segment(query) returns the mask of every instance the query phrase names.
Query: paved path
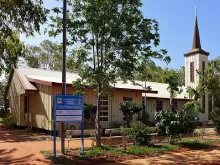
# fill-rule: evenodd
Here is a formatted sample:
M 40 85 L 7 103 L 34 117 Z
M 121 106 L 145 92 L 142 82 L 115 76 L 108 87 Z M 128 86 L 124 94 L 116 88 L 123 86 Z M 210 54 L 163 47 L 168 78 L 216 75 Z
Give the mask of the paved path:
M 0 165 L 9 165 L 13 164 L 20 165 L 41 165 L 48 164 L 48 165 L 52 164 L 49 160 L 45 159 L 43 155 L 39 151 L 46 150 L 53 150 L 53 142 L 51 141 L 37 141 L 21 140 L 18 138 L 14 136 L 8 131 L 5 130 L 1 128 L 1 124 L 0 126 Z M 73 148 L 77 148 L 81 147 L 81 143 L 80 140 L 75 140 L 71 142 L 70 143 L 70 147 Z M 91 146 L 91 141 L 86 139 L 85 144 L 86 148 L 87 147 Z M 60 147 L 60 142 L 57 142 L 57 148 L 59 151 Z

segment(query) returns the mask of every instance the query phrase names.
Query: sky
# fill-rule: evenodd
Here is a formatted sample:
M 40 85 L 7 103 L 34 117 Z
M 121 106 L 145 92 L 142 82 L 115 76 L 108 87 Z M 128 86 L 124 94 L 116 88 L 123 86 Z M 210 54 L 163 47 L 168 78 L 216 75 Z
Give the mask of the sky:
M 177 69 L 184 65 L 184 54 L 191 50 L 192 44 L 193 34 L 195 15 L 195 4 L 197 7 L 197 13 L 201 44 L 202 47 L 205 51 L 210 52 L 209 59 L 213 59 L 220 56 L 220 46 L 219 48 L 220 40 L 220 18 L 219 20 L 220 12 L 220 1 L 218 0 L 153 0 L 142 0 L 143 5 L 141 9 L 145 18 L 155 18 L 159 23 L 159 30 L 161 42 L 159 48 L 166 49 L 168 53 L 172 60 L 169 66 L 170 68 Z M 26 44 L 37 45 L 45 39 L 49 39 L 53 41 L 62 42 L 62 37 L 51 38 L 46 34 L 38 35 L 40 34 L 35 34 L 35 36 L 27 38 L 23 35 L 20 36 L 21 40 L 25 42 Z M 44 0 L 45 7 L 50 9 L 61 4 L 56 0 Z M 165 63 L 160 61 L 156 61 L 156 64 L 163 67 L 166 65 Z M 42 28 L 42 33 L 47 26 L 47 25 L 43 25 Z

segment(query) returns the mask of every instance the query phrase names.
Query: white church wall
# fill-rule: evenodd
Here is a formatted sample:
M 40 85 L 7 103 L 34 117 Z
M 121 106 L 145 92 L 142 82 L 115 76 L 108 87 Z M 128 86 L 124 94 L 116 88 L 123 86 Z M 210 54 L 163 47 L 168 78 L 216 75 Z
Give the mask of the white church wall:
M 154 115 L 155 117 L 156 107 L 156 103 L 157 101 L 161 101 L 163 102 L 163 106 L 162 106 L 164 111 L 169 110 L 171 110 L 170 104 L 170 100 L 168 98 L 164 99 L 166 98 L 149 98 L 148 96 L 147 101 L 147 113 L 149 114 L 150 120 L 150 121 L 155 122 Z M 178 100 L 180 99 L 176 100 L 175 99 L 173 100 L 177 102 L 177 106 L 178 110 L 182 110 L 183 109 L 183 105 L 188 101 L 186 100 Z

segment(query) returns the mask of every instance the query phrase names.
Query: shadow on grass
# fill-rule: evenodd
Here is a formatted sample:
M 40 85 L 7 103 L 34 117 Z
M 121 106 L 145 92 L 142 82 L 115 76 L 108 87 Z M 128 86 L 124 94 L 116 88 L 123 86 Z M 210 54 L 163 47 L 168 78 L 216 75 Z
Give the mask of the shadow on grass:
M 213 140 L 200 140 L 200 141 L 196 139 L 190 139 L 192 140 L 186 139 L 181 141 L 178 143 L 181 147 L 183 147 L 188 148 L 192 150 L 207 149 L 211 147 L 212 147 L 213 143 L 215 143 L 215 141 Z
M 109 159 L 105 157 L 86 157 L 74 156 L 60 155 L 55 158 L 52 156 L 48 156 L 47 159 L 48 159 L 54 163 L 54 164 L 65 165 L 79 165 L 77 164 L 89 165 L 87 164 L 92 165 L 103 164 L 110 163 L 114 163 L 117 161 Z

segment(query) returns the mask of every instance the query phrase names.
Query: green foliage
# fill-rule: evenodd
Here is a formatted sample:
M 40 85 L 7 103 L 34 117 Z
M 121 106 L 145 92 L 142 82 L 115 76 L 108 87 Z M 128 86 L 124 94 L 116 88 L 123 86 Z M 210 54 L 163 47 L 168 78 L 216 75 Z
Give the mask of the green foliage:
M 87 119 L 93 120 L 94 116 L 95 112 L 96 114 L 97 106 L 94 104 L 90 104 L 84 103 L 84 114 Z
M 141 112 L 139 112 L 138 116 L 139 114 L 138 121 L 140 121 L 148 126 L 151 124 L 150 120 L 150 116 L 149 115 L 145 110 L 144 108 Z
M 166 79 L 166 74 L 170 75 L 171 74 L 174 72 L 178 75 L 178 82 L 180 86 L 184 86 L 185 82 L 185 67 L 181 67 L 180 69 L 173 70 L 175 69 L 169 69 L 165 68 L 164 70 L 161 66 L 156 66 L 156 64 L 154 62 L 148 61 L 147 62 L 140 65 L 139 67 L 140 67 L 137 73 L 136 74 L 136 79 L 142 81 L 146 81 L 162 83 L 167 83 L 165 79 Z
M 180 145 L 186 147 L 186 148 L 195 149 L 205 149 L 210 148 L 213 144 L 214 143 L 216 142 L 219 143 L 219 141 L 213 140 L 204 140 L 200 141 L 196 139 L 191 139 L 183 138 L 179 143 Z
M 220 132 L 220 108 L 215 108 L 215 110 L 210 113 L 211 119 L 213 121 L 217 135 L 218 134 L 219 136 Z
M 174 150 L 180 149 L 181 148 L 177 145 L 173 145 L 161 146 L 147 146 L 149 147 L 139 146 L 134 145 L 130 146 L 128 151 L 126 151 L 130 154 L 135 155 L 142 155 L 152 152 L 163 153 Z
M 20 56 L 24 56 L 24 48 L 25 48 L 23 43 L 19 40 L 19 36 L 15 33 L 12 33 L 14 34 L 8 36 L 4 36 L 0 28 L 0 56 L 1 60 L 0 65 L 0 75 L 2 75 L 5 71 L 6 75 L 10 72 L 13 66 L 16 67 L 17 65 L 19 55 Z
M 98 95 L 97 100 L 96 130 L 97 144 L 101 146 L 101 140 L 100 136 L 101 132 L 100 125 L 100 96 L 112 89 L 117 80 L 121 80 L 125 82 L 129 80 L 134 82 L 135 78 L 135 72 L 139 65 L 140 60 L 159 57 L 163 58 L 166 51 L 162 49 L 160 50 L 153 50 L 151 46 L 159 46 L 160 40 L 158 31 L 159 27 L 157 20 L 145 18 L 140 10 L 142 4 L 140 0 L 132 1 L 116 1 L 108 0 L 104 1 L 96 0 L 73 0 L 72 2 L 68 1 L 68 8 L 72 10 L 68 11 L 67 26 L 68 45 L 74 47 L 70 52 L 67 65 L 72 67 L 71 71 L 77 71 L 81 78 L 94 87 Z M 50 35 L 52 36 L 56 36 L 62 33 L 62 8 L 55 8 L 51 10 L 56 14 L 51 16 L 51 22 L 52 20 Z
M 118 110 L 122 111 L 125 116 L 127 125 L 128 127 L 130 123 L 132 119 L 132 117 L 133 115 L 139 113 L 143 110 L 143 106 L 140 104 L 129 102 L 125 102 L 127 103 L 121 103 L 120 105 L 120 109 Z
M 27 48 L 25 54 L 25 59 L 29 67 L 36 68 L 41 68 L 53 70 L 61 70 L 62 68 L 62 45 L 57 43 L 58 42 L 53 42 L 48 40 L 44 40 L 39 46 L 27 46 Z
M 5 102 L 4 98 L 5 94 L 6 84 L 5 82 L 0 82 L 0 108 L 1 110 L 0 111 L 3 110 L 4 106 L 5 106 Z
M 193 118 L 193 117 L 187 114 L 187 112 L 183 111 L 178 111 L 175 113 L 171 111 L 161 111 L 155 113 L 155 117 L 157 129 L 159 134 L 163 135 L 167 135 L 172 138 L 180 134 L 186 133 L 190 133 L 194 132 L 195 128 L 196 128 L 196 124 L 198 120 L 197 118 Z
M 43 7 L 43 1 L 41 0 L 19 0 L 21 1 L 13 0 L 3 0 L 1 1 L 0 2 L 0 10 L 1 16 L 0 14 L 1 26 L 1 31 L 3 31 L 6 36 L 12 34 L 15 30 L 19 32 L 24 33 L 28 35 L 33 35 L 35 31 L 39 32 L 40 30 L 40 25 L 46 22 L 46 15 L 49 11 Z
M 204 70 L 204 73 L 197 70 L 197 73 L 199 77 L 199 81 L 197 86 L 195 88 L 189 87 L 187 87 L 187 92 L 192 100 L 192 101 L 187 102 L 184 106 L 184 110 L 186 110 L 190 108 L 192 108 L 196 111 L 202 113 L 206 112 L 205 111 L 200 105 L 198 101 L 199 101 L 199 97 L 200 99 L 204 94 L 208 92 L 211 94 L 215 94 L 219 87 L 220 87 L 219 80 L 218 76 L 215 75 L 214 67 L 210 66 Z
M 40 25 L 46 21 L 46 15 L 48 11 L 43 6 L 42 0 L 0 0 L 0 18 L 1 22 L 0 31 L 0 56 L 1 60 L 0 67 L 0 76 L 4 71 L 7 75 L 11 70 L 13 65 L 15 67 L 18 61 L 18 57 L 24 55 L 24 44 L 20 40 L 18 34 L 22 33 L 28 35 L 33 35 L 35 31 L 40 32 Z
M 168 85 L 167 89 L 170 94 L 170 97 L 173 98 L 179 94 L 183 92 L 181 91 L 183 91 L 181 87 L 182 87 L 182 83 L 181 85 L 182 82 L 180 80 L 180 76 L 175 70 L 171 70 L 165 69 L 165 73 L 164 78 L 165 83 L 169 84 Z
M 130 128 L 127 128 L 121 127 L 121 133 L 124 135 L 128 136 L 130 140 L 132 140 L 134 144 L 139 145 L 148 145 L 150 143 L 151 139 L 149 132 L 146 125 L 143 123 L 139 121 L 133 121 L 132 123 L 131 121 Z
M 200 103 L 196 100 L 192 100 L 194 101 L 190 101 L 184 104 L 184 110 L 187 110 L 191 108 L 198 112 L 203 113 L 205 112 L 205 109 L 201 108 L 201 107 Z
M 83 83 L 81 79 L 78 78 L 77 80 L 72 82 L 72 86 L 75 90 L 73 94 L 73 95 L 77 95 L 82 96 L 86 93 L 84 92 L 85 88 L 85 83 Z
M 8 129 L 13 129 L 16 124 L 16 120 L 13 114 L 11 113 L 7 115 L 7 116 L 3 121 L 4 126 Z

